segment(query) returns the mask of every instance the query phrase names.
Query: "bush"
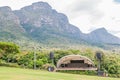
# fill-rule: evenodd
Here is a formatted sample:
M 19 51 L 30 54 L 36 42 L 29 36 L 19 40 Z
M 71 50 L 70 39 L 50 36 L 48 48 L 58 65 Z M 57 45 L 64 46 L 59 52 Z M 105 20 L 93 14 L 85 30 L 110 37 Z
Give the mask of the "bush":
M 16 45 L 16 44 L 8 42 L 0 42 L 0 59 L 2 59 L 6 61 L 7 62 L 16 62 L 15 57 L 14 59 L 15 54 L 19 53 L 19 46 Z
M 13 67 L 21 67 L 16 63 L 6 63 L 5 61 L 1 60 L 0 61 L 0 66 Z
M 18 64 L 25 68 L 33 68 L 34 64 L 34 53 L 32 52 L 30 52 L 26 54 L 21 56 L 20 57 L 18 60 Z M 41 53 L 37 52 L 39 53 L 36 53 L 36 63 L 35 61 L 36 65 L 37 70 L 38 69 L 42 69 L 43 65 L 48 63 L 49 61 L 48 56 L 47 58 L 47 54 Z

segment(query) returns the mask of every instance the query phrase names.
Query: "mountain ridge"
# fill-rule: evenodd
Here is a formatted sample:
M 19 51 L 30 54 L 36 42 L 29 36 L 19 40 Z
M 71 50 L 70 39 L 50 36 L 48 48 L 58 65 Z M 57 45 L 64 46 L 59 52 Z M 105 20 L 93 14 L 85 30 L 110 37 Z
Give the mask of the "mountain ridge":
M 120 44 L 120 38 L 117 37 L 111 34 L 103 27 L 98 29 L 97 29 L 93 31 L 88 34 L 87 35 L 87 39 L 88 39 L 93 43 L 102 43 L 111 44 L 109 43 L 116 44 Z
M 70 44 L 93 44 L 91 43 L 100 44 L 120 44 L 120 38 L 117 37 L 112 35 L 113 34 L 108 33 L 108 31 L 104 28 L 97 29 L 91 32 L 92 33 L 85 34 L 81 32 L 79 28 L 69 23 L 69 21 L 66 15 L 63 14 L 58 12 L 51 7 L 48 3 L 44 2 L 36 2 L 31 5 L 27 6 L 24 7 L 19 10 L 14 10 L 14 11 L 9 7 L 0 7 L 0 23 L 4 25 L 0 25 L 0 29 L 1 35 L 4 30 L 3 29 L 7 30 L 5 33 L 9 32 L 9 34 L 14 35 L 15 35 L 17 39 L 17 37 L 24 37 L 28 40 L 32 40 L 36 42 L 37 40 L 37 43 L 41 43 L 49 45 L 53 45 L 65 44 L 63 45 Z M 7 14 L 9 16 L 5 16 L 1 13 Z M 3 40 L 13 37 L 5 37 L 5 39 Z M 2 37 L 3 39 L 5 35 L 3 35 Z M 12 24 L 13 25 L 8 25 L 8 24 Z M 20 32 L 20 35 L 16 35 L 19 34 Z

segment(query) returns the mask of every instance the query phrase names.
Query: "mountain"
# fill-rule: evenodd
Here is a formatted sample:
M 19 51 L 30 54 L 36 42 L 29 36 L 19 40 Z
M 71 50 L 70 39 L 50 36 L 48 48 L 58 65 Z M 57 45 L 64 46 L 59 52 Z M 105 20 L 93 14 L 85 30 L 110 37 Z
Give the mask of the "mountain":
M 19 10 L 12 11 L 9 7 L 5 6 L 6 7 L 0 7 L 0 40 L 8 41 L 10 40 L 14 41 L 18 40 L 21 44 L 22 43 L 24 39 L 25 43 L 25 44 L 22 45 L 28 44 L 34 42 L 37 44 L 50 45 L 60 46 L 62 44 L 63 46 L 70 45 L 74 46 L 82 44 L 98 44 L 120 44 L 120 39 L 107 32 L 108 31 L 104 28 L 101 28 L 94 31 L 88 34 L 85 34 L 80 31 L 77 27 L 69 23 L 67 16 L 61 13 L 60 13 L 53 9 L 52 8 L 48 3 L 44 2 L 39 2 L 35 3 L 32 3 L 34 4 L 22 8 Z
M 76 27 L 75 26 L 70 24 L 68 20 L 67 16 L 63 15 L 65 14 L 59 13 L 55 10 L 51 8 L 51 6 L 47 3 L 43 2 L 39 2 L 37 3 L 33 3 L 32 5 L 25 7 L 24 7 L 20 10 L 14 11 L 14 12 L 19 18 L 21 24 L 28 34 L 33 38 L 43 43 L 46 42 L 53 43 L 57 42 L 68 43 L 66 42 L 70 43 L 71 41 L 73 42 L 77 42 L 75 41 L 79 42 L 83 40 L 80 40 L 80 35 L 82 34 L 80 30 Z
M 89 42 L 93 43 L 97 43 L 110 44 L 120 44 L 120 39 L 118 37 L 111 35 L 113 34 L 108 33 L 108 31 L 104 28 L 100 28 L 98 29 L 97 29 L 86 35 L 86 37 L 84 39 Z
M 1 7 L 0 10 L 0 39 L 3 40 L 7 39 L 8 40 L 12 40 L 19 39 L 23 37 L 24 37 L 24 29 L 21 25 L 19 19 L 13 12 L 10 7 L 4 6 L 6 7 Z

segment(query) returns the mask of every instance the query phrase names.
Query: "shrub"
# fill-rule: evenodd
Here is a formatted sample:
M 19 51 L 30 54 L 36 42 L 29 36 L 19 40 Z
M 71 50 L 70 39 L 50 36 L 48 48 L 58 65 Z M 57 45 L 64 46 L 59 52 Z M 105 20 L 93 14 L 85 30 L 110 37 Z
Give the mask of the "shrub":
M 21 67 L 16 63 L 6 63 L 5 61 L 1 60 L 0 61 L 0 66 L 13 67 Z

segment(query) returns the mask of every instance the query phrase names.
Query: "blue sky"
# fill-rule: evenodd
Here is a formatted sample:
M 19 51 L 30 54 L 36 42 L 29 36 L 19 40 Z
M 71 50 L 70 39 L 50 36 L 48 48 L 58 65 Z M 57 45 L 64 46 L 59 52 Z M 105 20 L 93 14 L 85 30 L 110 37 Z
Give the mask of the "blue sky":
M 115 2 L 120 3 L 120 0 L 114 0 Z
M 42 1 L 49 3 L 52 7 L 52 8 L 57 10 L 57 11 L 66 14 L 68 18 L 70 23 L 76 26 L 84 33 L 88 33 L 95 29 L 103 27 L 107 29 L 108 31 L 116 36 L 120 37 L 120 3 L 119 5 L 120 1 L 120 0 L 0 0 L 0 6 L 9 6 L 14 10 L 19 9 L 25 6 L 30 5 L 35 2 Z

